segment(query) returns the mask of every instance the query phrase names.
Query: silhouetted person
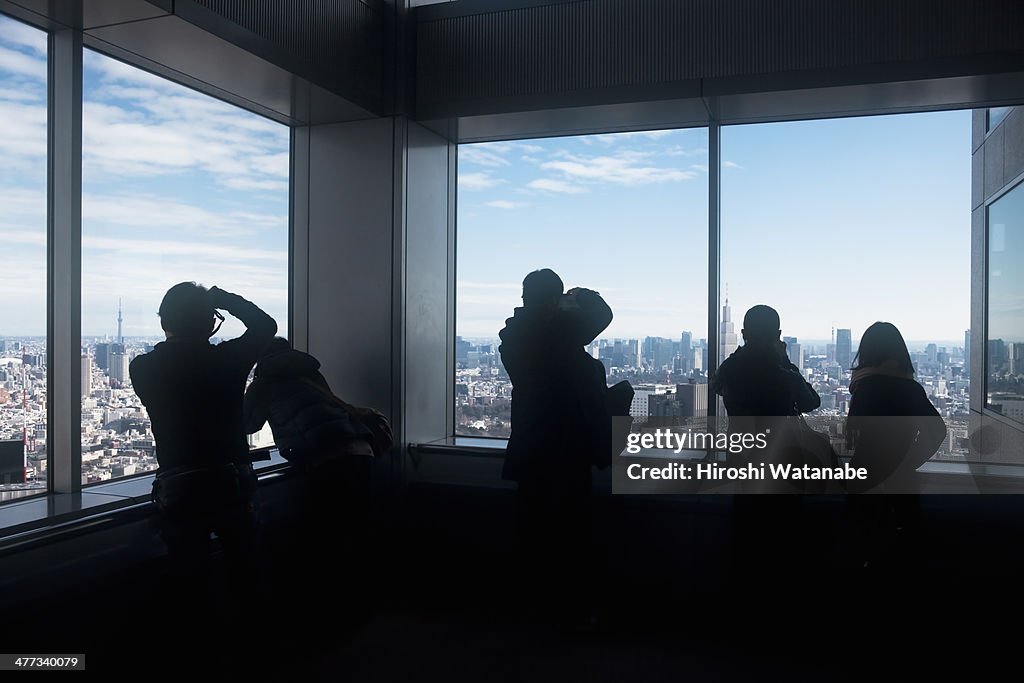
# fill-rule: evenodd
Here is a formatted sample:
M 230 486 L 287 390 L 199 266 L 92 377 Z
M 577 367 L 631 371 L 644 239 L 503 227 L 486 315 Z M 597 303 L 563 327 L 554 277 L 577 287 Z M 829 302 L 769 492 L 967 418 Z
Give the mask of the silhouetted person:
M 936 452 L 946 437 L 945 423 L 928 398 L 922 386 L 914 380 L 914 369 L 905 341 L 897 328 L 889 322 L 876 322 L 867 329 L 860 340 L 850 383 L 851 399 L 847 426 L 848 440 L 854 451 L 849 466 L 866 468 L 868 477 L 865 482 L 851 481 L 847 488 L 852 492 L 896 493 L 883 496 L 852 496 L 849 502 L 859 554 L 858 562 L 863 565 L 884 554 L 912 552 L 918 531 L 917 469 Z
M 309 594 L 317 596 L 316 606 L 329 619 L 354 617 L 352 604 L 366 595 L 364 567 L 371 561 L 366 552 L 366 529 L 372 459 L 372 434 L 356 417 L 357 408 L 346 403 L 336 396 L 319 370 L 320 362 L 309 354 L 291 348 L 288 340 L 276 337 L 257 364 L 254 378 L 245 395 L 244 408 L 246 431 L 254 433 L 269 421 L 279 451 L 302 475 L 301 498 L 295 502 L 301 513 L 296 526 L 295 547 L 285 554 L 290 566 L 278 577 L 281 584 L 305 583 Z
M 782 341 L 780 320 L 777 311 L 767 305 L 755 305 L 744 314 L 742 334 L 745 343 L 725 360 L 711 379 L 710 391 L 722 396 L 729 418 L 730 431 L 753 433 L 770 431 L 767 450 L 750 449 L 747 455 L 757 461 L 792 462 L 801 459 L 795 417 L 820 407 L 820 397 L 788 358 Z M 769 576 L 783 577 L 800 564 L 799 556 L 808 550 L 803 536 L 812 534 L 802 513 L 800 496 L 777 492 L 791 492 L 795 489 L 787 482 L 758 481 L 744 484 L 734 499 L 736 530 L 734 569 L 745 576 L 758 570 Z M 763 491 L 766 495 L 755 495 L 752 491 Z
M 133 387 L 147 409 L 151 421 L 159 467 L 153 486 L 153 499 L 160 512 L 163 537 L 167 545 L 174 583 L 161 595 L 165 602 L 149 609 L 163 621 L 176 615 L 187 620 L 178 632 L 183 639 L 194 638 L 193 647 L 206 647 L 201 630 L 213 628 L 204 615 L 209 597 L 211 532 L 220 538 L 237 610 L 247 610 L 260 577 L 259 534 L 254 478 L 242 416 L 242 401 L 247 377 L 258 356 L 276 332 L 276 322 L 253 303 L 216 287 L 207 289 L 192 282 L 183 282 L 167 290 L 158 311 L 166 338 L 149 353 L 136 357 L 129 366 Z M 223 319 L 216 309 L 225 310 L 245 323 L 247 331 L 236 339 L 213 345 L 208 340 L 216 331 L 215 318 Z
M 563 294 L 562 280 L 549 268 L 531 272 L 523 281 L 523 306 L 516 309 L 500 333 L 502 361 L 512 383 L 511 431 L 502 477 L 518 482 L 520 533 L 524 551 L 524 582 L 538 591 L 529 596 L 542 602 L 557 596 L 568 610 L 582 610 L 589 574 L 591 470 L 599 448 L 610 448 L 611 433 L 595 415 L 604 415 L 606 387 L 604 366 L 583 349 L 610 323 L 613 313 L 598 293 L 580 287 Z
M 723 361 L 711 382 L 711 391 L 722 396 L 728 415 L 760 417 L 781 416 L 794 416 L 817 409 L 820 405 L 820 398 L 795 365 L 787 357 L 785 343 L 780 340 L 781 330 L 779 315 L 772 307 L 757 304 L 745 313 L 742 332 L 745 344 Z

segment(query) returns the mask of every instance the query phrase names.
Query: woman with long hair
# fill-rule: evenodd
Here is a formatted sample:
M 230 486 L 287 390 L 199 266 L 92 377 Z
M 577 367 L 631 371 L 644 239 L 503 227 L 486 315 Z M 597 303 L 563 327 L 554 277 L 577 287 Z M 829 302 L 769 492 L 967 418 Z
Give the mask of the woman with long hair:
M 905 341 L 897 328 L 889 322 L 875 322 L 862 335 L 852 371 L 850 389 L 852 396 L 847 424 L 847 440 L 854 450 L 850 466 L 867 470 L 867 481 L 850 483 L 852 493 L 893 493 L 902 495 L 870 496 L 851 496 L 850 505 L 858 563 L 864 566 L 915 557 L 912 550 L 918 535 L 919 515 L 918 490 L 916 470 L 936 452 L 947 435 L 944 421 L 929 400 L 923 388 L 914 378 L 915 371 Z
M 914 369 L 905 341 L 897 328 L 889 322 L 875 322 L 862 335 L 852 371 L 850 390 L 852 395 L 847 426 L 849 440 L 855 448 L 851 466 L 867 468 L 869 489 L 880 487 L 891 492 L 909 483 L 914 471 L 934 454 L 946 436 L 945 424 L 929 400 L 923 388 L 914 378 Z

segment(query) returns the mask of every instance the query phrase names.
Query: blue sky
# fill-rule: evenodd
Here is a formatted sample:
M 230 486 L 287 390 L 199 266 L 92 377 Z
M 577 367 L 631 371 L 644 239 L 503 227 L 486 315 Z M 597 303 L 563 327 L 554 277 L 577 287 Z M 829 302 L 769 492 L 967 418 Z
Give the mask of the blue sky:
M 970 111 L 723 127 L 722 274 L 739 331 L 743 311 L 760 302 L 780 310 L 784 334 L 806 339 L 827 340 L 832 326 L 852 328 L 854 339 L 875 320 L 890 320 L 911 340 L 961 341 L 969 323 L 970 200 Z M 604 294 L 617 316 L 603 337 L 677 336 L 685 329 L 706 336 L 707 216 L 707 136 L 704 128 L 640 133 L 479 144 L 460 148 L 458 239 L 458 333 L 467 337 L 494 337 L 518 300 L 522 276 L 537 267 L 552 267 L 569 285 L 591 286 Z
M 123 298 L 125 336 L 161 336 L 156 310 L 167 287 L 187 279 L 236 291 L 267 310 L 287 332 L 288 135 L 288 128 L 88 50 L 84 56 L 83 109 L 83 203 L 82 329 L 85 336 L 116 334 L 118 298 Z M 24 294 L 12 308 L 5 310 L 4 334 L 43 334 L 45 327 L 45 166 L 46 158 L 45 33 L 0 17 L 0 115 L 5 131 L 0 154 L 5 161 L 0 187 L 5 206 L 16 207 L 2 219 L 4 286 Z M 243 327 L 228 319 L 221 336 L 236 336 Z
M 852 328 L 855 338 L 874 320 L 890 320 L 912 340 L 960 341 L 969 323 L 970 112 L 734 126 L 723 128 L 722 272 L 736 320 L 749 305 L 767 302 L 780 310 L 785 335 L 825 340 L 832 325 Z M 160 335 L 156 310 L 165 288 L 186 279 L 239 291 L 286 324 L 288 128 L 86 50 L 84 63 L 83 186 L 83 335 L 115 334 L 117 299 L 124 298 L 126 335 Z M 457 333 L 469 337 L 494 337 L 519 299 L 521 278 L 532 269 L 551 266 L 570 285 L 590 286 L 602 292 L 616 311 L 608 337 L 706 335 L 707 241 L 707 135 L 704 128 L 463 145 L 459 157 Z M 0 335 L 45 333 L 46 42 L 44 33 L 0 16 L 0 201 L 0 280 L 6 305 Z M 225 337 L 239 333 L 239 325 L 225 324 Z

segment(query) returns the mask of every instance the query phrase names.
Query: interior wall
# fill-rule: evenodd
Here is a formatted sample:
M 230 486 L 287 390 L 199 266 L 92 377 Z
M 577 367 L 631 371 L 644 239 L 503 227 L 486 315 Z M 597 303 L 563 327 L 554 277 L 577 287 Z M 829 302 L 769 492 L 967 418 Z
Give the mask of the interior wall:
M 293 296 L 296 345 L 320 360 L 324 376 L 338 395 L 352 403 L 376 408 L 390 418 L 399 452 L 410 442 L 431 441 L 449 436 L 452 414 L 452 364 L 454 268 L 454 146 L 445 139 L 401 117 L 298 128 L 294 137 L 293 168 L 297 181 L 293 190 Z M 395 457 L 388 472 L 400 481 L 403 460 Z
M 309 127 L 308 237 L 307 272 L 308 351 L 322 362 L 322 371 L 335 393 L 351 403 L 376 408 L 392 419 L 395 396 L 391 340 L 395 320 L 392 308 L 393 289 L 394 201 L 395 163 L 394 118 L 384 118 Z
M 454 186 L 454 145 L 418 124 L 410 123 L 407 130 L 406 201 L 404 353 L 405 393 L 404 399 L 405 439 L 413 443 L 433 440 L 447 436 L 452 426 L 452 396 L 454 321 L 448 303 L 454 292 L 454 235 L 452 230 L 454 206 L 449 204 L 450 188 Z

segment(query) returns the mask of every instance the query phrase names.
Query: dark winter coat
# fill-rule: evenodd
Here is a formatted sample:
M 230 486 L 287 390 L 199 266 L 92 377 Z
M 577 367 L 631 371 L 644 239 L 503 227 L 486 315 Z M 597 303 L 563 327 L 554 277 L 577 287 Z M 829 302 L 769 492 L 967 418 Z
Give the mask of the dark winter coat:
M 370 439 L 370 432 L 335 399 L 326 380 L 319 371 L 320 363 L 310 355 L 296 350 L 290 349 L 265 356 L 257 365 L 256 376 L 245 395 L 244 410 L 246 430 L 250 433 L 259 431 L 265 422 L 269 422 L 277 445 L 285 457 L 294 459 L 325 452 L 350 439 Z

